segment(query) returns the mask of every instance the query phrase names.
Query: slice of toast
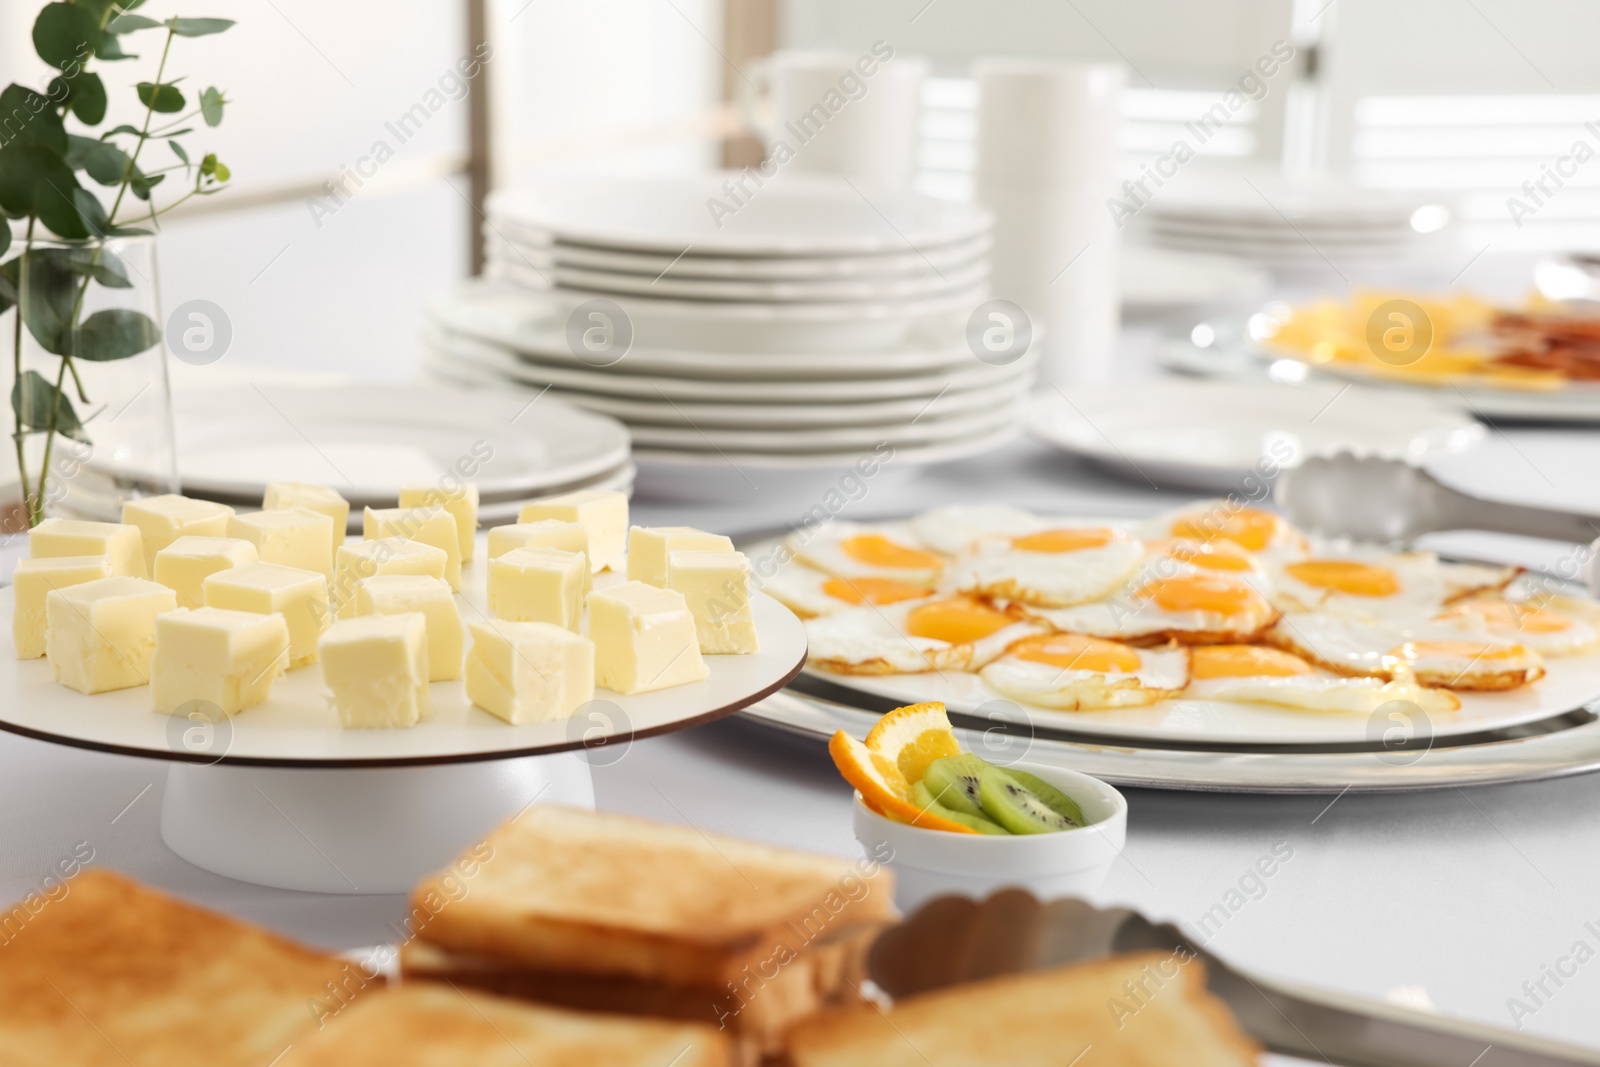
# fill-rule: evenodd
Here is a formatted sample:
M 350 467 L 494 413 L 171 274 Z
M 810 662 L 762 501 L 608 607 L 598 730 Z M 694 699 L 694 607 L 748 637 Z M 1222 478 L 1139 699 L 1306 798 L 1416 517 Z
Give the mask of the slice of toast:
M 453 953 L 502 959 L 535 970 L 620 976 L 677 986 L 716 987 L 741 983 L 753 972 L 769 979 L 811 948 L 848 939 L 893 917 L 890 874 L 877 863 L 811 855 L 630 817 L 540 805 L 495 830 L 449 870 L 424 881 L 413 894 L 413 914 L 427 916 L 416 937 Z
M 793 1067 L 971 1067 L 1001 1063 L 1011 1067 L 1163 1067 L 1243 1067 L 1255 1064 L 1260 1050 L 1239 1028 L 1224 1004 L 1206 991 L 1203 965 L 1196 959 L 1149 951 L 1055 969 L 987 979 L 902 999 L 885 1011 L 871 1006 L 820 1016 L 800 1024 L 788 1035 L 787 1050 Z
M 315 1035 L 298 1043 L 278 1067 L 503 1067 L 587 1067 L 600 1064 L 621 1067 L 728 1067 L 730 1054 L 727 1039 L 708 1026 L 555 1009 L 430 982 L 416 982 L 362 996 Z
M 382 984 L 360 973 L 359 965 L 307 949 L 260 929 L 183 903 L 104 870 L 86 870 L 62 885 L 16 928 L 8 924 L 6 943 L 0 947 L 0 1061 L 11 1067 L 158 1067 L 234 1065 L 265 1067 L 315 1026 L 334 992 Z

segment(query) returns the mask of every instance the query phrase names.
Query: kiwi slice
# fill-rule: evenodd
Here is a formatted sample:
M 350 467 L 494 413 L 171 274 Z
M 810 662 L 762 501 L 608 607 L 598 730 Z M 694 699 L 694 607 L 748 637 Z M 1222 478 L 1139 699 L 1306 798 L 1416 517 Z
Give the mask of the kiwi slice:
M 968 753 L 936 759 L 926 768 L 922 780 L 936 799 L 947 808 L 980 817 L 984 815 L 979 796 L 979 774 L 988 764 L 979 757 Z
M 1078 827 L 1088 825 L 1088 821 L 1077 803 L 1055 786 L 1035 775 L 1013 768 L 1003 768 L 1004 773 L 1020 783 L 1058 814 L 1066 818 Z
M 980 774 L 979 791 L 985 815 L 1014 834 L 1022 835 L 1057 832 L 1073 828 L 1076 824 L 1052 808 L 1021 782 L 999 767 L 985 766 Z
M 982 816 L 952 809 L 940 804 L 926 785 L 926 778 L 912 786 L 910 799 L 928 814 L 954 822 L 984 834 L 1001 835 L 1009 835 L 1010 831 L 991 820 Z

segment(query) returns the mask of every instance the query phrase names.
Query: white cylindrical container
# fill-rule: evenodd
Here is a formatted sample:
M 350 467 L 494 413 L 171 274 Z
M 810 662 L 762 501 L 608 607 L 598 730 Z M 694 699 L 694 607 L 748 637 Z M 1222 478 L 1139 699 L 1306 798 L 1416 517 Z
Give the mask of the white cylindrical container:
M 1106 206 L 1116 184 L 1117 135 L 1126 71 L 1117 64 L 1060 62 L 1017 58 L 978 59 L 973 68 L 979 91 L 974 198 L 995 213 L 992 282 L 993 295 L 1018 303 L 1044 330 L 1046 351 L 1041 376 L 1060 385 L 1107 380 L 1119 322 L 1119 296 L 1116 283 L 1118 231 Z

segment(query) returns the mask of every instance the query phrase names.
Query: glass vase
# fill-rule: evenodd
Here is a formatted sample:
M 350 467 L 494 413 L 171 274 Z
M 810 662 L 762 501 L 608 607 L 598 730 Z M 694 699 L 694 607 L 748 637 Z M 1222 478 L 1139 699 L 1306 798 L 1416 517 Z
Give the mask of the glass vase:
M 14 303 L 0 318 L 9 357 L 4 363 L 13 441 L 8 460 L 13 492 L 23 500 L 22 516 L 31 525 L 50 515 L 120 522 L 122 503 L 137 497 L 178 491 L 178 478 L 154 239 L 146 235 L 74 242 L 14 235 L 0 282 L 0 310 Z

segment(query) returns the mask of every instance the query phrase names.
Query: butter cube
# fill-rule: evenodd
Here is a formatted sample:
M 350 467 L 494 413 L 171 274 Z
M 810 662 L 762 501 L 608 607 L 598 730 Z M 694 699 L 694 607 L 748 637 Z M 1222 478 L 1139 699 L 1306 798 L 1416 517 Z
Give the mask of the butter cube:
M 261 509 L 269 511 L 293 507 L 303 507 L 329 516 L 333 523 L 330 552 L 336 552 L 345 542 L 349 516 L 349 504 L 339 493 L 328 487 L 314 484 L 284 482 L 267 484 Z
M 431 714 L 428 677 L 426 622 L 421 612 L 392 615 L 376 615 L 338 620 L 319 641 L 324 678 L 344 728 L 412 727 Z
M 552 624 L 537 622 L 476 622 L 472 624 L 473 642 L 466 669 L 466 693 L 473 703 L 512 725 L 565 719 L 594 697 L 595 647 L 590 640 Z
M 399 537 L 438 548 L 446 553 L 445 578 L 454 592 L 460 589 L 461 559 L 459 536 L 455 518 L 441 506 L 384 509 L 366 508 L 362 517 L 365 540 Z
M 86 695 L 146 684 L 149 680 L 157 615 L 177 609 L 175 591 L 149 580 L 116 575 L 51 591 L 46 595 L 46 653 L 57 681 Z
M 596 646 L 596 684 L 623 694 L 633 694 L 701 680 L 710 673 L 701 657 L 694 619 L 681 593 L 631 581 L 606 590 L 597 590 L 588 597 L 589 636 Z
M 55 518 L 47 518 L 29 532 L 30 557 L 37 559 L 70 556 L 105 555 L 109 561 L 112 575 L 145 578 L 148 574 L 140 529 L 133 525 Z
M 155 554 L 153 575 L 154 580 L 175 590 L 180 607 L 197 608 L 204 605 L 203 583 L 211 574 L 243 564 L 257 562 L 259 557 L 255 546 L 249 541 L 240 538 L 185 536 L 179 538 Z
M 588 558 L 588 536 L 582 524 L 549 519 L 525 523 L 512 524 L 491 528 L 488 535 L 488 556 L 493 559 L 519 548 L 547 548 L 579 553 L 585 556 L 583 594 L 591 592 L 593 570 Z
M 228 536 L 247 540 L 256 546 L 260 561 L 316 571 L 327 577 L 332 578 L 333 566 L 331 542 L 333 521 L 327 514 L 296 506 L 273 510 L 248 513 L 231 517 L 228 524 Z
M 460 679 L 464 648 L 464 630 L 456 602 L 447 583 L 441 579 L 418 575 L 380 575 L 358 581 L 356 588 L 356 616 L 420 613 L 425 617 L 430 682 Z
M 728 537 L 683 526 L 650 528 L 634 526 L 629 533 L 627 559 L 627 575 L 630 580 L 638 580 L 657 587 L 667 588 L 668 553 L 677 550 L 734 551 L 733 543 Z
M 624 560 L 628 525 L 628 497 L 621 492 L 604 490 L 582 490 L 572 493 L 543 499 L 526 504 L 520 509 L 519 523 L 529 523 L 544 519 L 553 519 L 581 524 L 586 531 L 588 557 L 591 569 L 596 573 L 606 569 L 621 569 Z
M 111 576 L 110 561 L 103 555 L 70 556 L 18 561 L 13 580 L 14 596 L 13 635 L 17 659 L 35 659 L 46 655 L 46 599 L 48 592 Z
M 479 495 L 476 483 L 458 483 L 452 488 L 436 485 L 417 484 L 403 485 L 400 489 L 398 503 L 402 509 L 426 506 L 443 506 L 456 520 L 461 562 L 465 564 L 473 560 L 478 521 Z
M 522 622 L 547 622 L 576 632 L 581 615 L 587 566 L 583 554 L 546 548 L 524 548 L 513 550 L 489 561 L 488 596 L 491 615 L 498 619 Z
M 326 581 L 320 572 L 255 561 L 221 571 L 204 579 L 203 590 L 205 606 L 232 611 L 281 615 L 287 626 L 289 637 L 289 668 L 299 667 L 317 661 L 318 638 L 332 622 Z
M 140 528 L 147 567 L 153 569 L 156 554 L 179 538 L 185 536 L 221 537 L 226 535 L 228 518 L 235 513 L 232 507 L 211 501 L 194 499 L 175 494 L 166 494 L 127 501 L 122 508 L 122 522 Z
M 282 616 L 205 607 L 167 612 L 157 619 L 151 683 L 154 710 L 171 715 L 196 700 L 213 706 L 229 716 L 266 701 L 274 681 L 287 669 L 291 636 Z
M 339 549 L 332 600 L 336 618 L 353 617 L 356 613 L 356 587 L 360 580 L 382 574 L 424 575 L 444 580 L 447 556 L 443 549 L 398 537 L 392 537 L 359 542 Z
M 669 558 L 668 588 L 682 594 L 694 618 L 700 652 L 712 654 L 745 654 L 758 652 L 759 646 L 749 594 L 750 563 L 743 553 L 731 551 L 690 551 L 671 551 Z

